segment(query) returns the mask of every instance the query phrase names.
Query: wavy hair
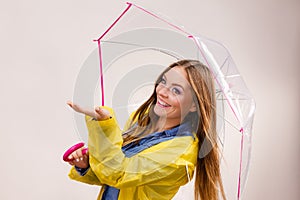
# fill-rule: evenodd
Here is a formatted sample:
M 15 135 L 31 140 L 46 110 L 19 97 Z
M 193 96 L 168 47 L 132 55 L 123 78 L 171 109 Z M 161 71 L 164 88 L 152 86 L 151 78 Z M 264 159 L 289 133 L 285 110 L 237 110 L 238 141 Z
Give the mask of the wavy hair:
M 161 74 L 156 81 L 154 91 L 148 100 L 137 109 L 132 121 L 137 121 L 138 126 L 133 126 L 123 135 L 124 141 L 123 146 L 131 142 L 137 142 L 142 137 L 154 131 L 154 125 L 158 118 L 154 113 L 153 108 L 157 100 L 156 88 L 164 74 L 175 66 L 183 67 L 187 74 L 187 78 L 192 88 L 194 101 L 197 106 L 197 112 L 190 112 L 183 120 L 187 120 L 191 122 L 192 126 L 192 130 L 196 133 L 199 141 L 198 146 L 199 152 L 198 154 L 195 175 L 195 188 L 194 192 L 195 196 L 195 200 L 217 200 L 220 192 L 223 199 L 226 199 L 221 176 L 220 167 L 220 153 L 217 140 L 216 121 L 216 102 L 214 82 L 213 76 L 207 66 L 196 60 L 181 60 L 172 64 L 166 69 Z

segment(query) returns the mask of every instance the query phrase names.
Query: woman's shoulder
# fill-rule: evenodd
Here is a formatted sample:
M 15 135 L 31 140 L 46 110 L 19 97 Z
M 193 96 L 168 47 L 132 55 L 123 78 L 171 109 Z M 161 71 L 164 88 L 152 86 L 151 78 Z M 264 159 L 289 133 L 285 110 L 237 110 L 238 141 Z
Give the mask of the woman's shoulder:
M 174 155 L 175 154 L 177 153 L 180 154 L 184 152 L 189 151 L 189 149 L 192 149 L 197 148 L 198 144 L 198 140 L 195 140 L 193 137 L 189 136 L 182 136 L 180 137 L 175 137 L 171 139 L 161 142 L 145 150 L 144 153 L 159 152 L 157 151 L 169 152 Z
M 170 140 L 165 141 L 158 144 L 142 151 L 139 155 L 143 157 L 148 158 L 158 163 L 161 163 L 166 165 L 175 164 L 177 165 L 179 161 L 180 162 L 184 160 L 193 163 L 197 160 L 196 159 L 198 151 L 198 141 L 193 138 L 194 137 L 188 136 L 185 136 L 181 137 L 176 137 Z

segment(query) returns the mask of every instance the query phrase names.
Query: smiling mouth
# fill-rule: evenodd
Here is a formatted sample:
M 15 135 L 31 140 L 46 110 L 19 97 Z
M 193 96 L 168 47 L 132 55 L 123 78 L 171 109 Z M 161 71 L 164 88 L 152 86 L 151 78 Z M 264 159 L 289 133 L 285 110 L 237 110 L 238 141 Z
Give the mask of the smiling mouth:
M 157 102 L 157 103 L 159 106 L 165 108 L 170 107 L 172 106 L 158 99 Z

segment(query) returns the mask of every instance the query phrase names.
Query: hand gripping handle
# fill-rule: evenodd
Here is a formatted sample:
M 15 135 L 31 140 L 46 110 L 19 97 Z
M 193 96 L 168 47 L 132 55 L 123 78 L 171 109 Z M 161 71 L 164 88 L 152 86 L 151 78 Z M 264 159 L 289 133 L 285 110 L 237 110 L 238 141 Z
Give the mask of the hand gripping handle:
M 78 143 L 74 145 L 67 150 L 66 151 L 63 156 L 63 160 L 67 162 L 72 161 L 68 158 L 69 156 L 71 154 L 78 149 L 84 146 L 84 144 L 85 143 L 81 142 L 79 143 Z M 85 155 L 87 153 L 88 149 L 89 148 L 85 148 L 82 150 L 82 154 Z

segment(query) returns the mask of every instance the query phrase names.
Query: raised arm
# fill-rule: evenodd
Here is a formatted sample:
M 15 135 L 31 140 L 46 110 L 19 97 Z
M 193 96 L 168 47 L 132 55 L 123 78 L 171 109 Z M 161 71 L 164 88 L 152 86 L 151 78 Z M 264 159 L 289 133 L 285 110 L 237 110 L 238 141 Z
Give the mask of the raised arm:
M 96 120 L 100 121 L 108 119 L 111 117 L 109 111 L 105 109 L 99 107 L 95 107 L 94 110 L 89 108 L 84 108 L 79 105 L 74 103 L 70 101 L 68 101 L 67 104 L 75 111 L 79 113 L 81 113 L 89 116 L 95 119 Z
M 82 154 L 82 148 L 80 148 L 69 155 L 68 160 L 69 158 L 69 164 L 73 166 L 74 166 L 71 170 L 69 174 L 70 178 L 78 181 L 90 184 L 102 185 L 101 183 L 90 167 L 89 162 L 89 158 L 88 153 L 85 155 Z M 81 106 L 70 101 L 66 103 L 75 111 L 91 117 L 95 120 L 102 121 L 112 118 L 111 117 L 108 110 L 98 108 L 97 106 L 93 111 L 93 109 L 85 108 L 81 107 Z M 82 169 L 87 169 L 84 175 L 79 174 L 77 170 L 76 171 L 75 166 Z
M 87 116 L 86 121 L 89 133 L 89 151 L 90 165 L 93 171 L 100 181 L 100 182 L 117 188 L 134 187 L 147 184 L 158 184 L 162 181 L 167 181 L 171 184 L 176 185 L 184 185 L 188 180 L 188 176 L 192 176 L 196 160 L 197 142 L 194 138 L 189 136 L 177 137 L 168 141 L 162 142 L 143 151 L 131 157 L 126 157 L 121 149 L 123 140 L 122 139 L 121 130 L 115 125 L 116 121 L 114 117 L 104 121 L 96 121 Z M 113 116 L 112 110 L 110 110 L 112 116 Z M 109 110 L 107 107 L 105 109 Z

